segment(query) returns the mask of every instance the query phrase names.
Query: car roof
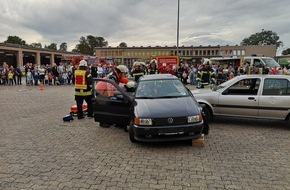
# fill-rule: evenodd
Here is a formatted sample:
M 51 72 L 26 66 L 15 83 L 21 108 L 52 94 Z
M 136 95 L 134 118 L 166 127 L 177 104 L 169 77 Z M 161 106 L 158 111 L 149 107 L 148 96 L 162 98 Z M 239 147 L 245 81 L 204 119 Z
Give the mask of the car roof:
M 179 79 L 175 76 L 170 74 L 154 74 L 150 75 L 145 75 L 139 78 L 139 82 L 142 81 L 153 80 L 168 79 Z
M 236 77 L 243 78 L 251 78 L 255 77 L 266 78 L 281 78 L 290 79 L 290 75 L 277 75 L 261 74 L 253 74 L 249 75 L 241 75 Z

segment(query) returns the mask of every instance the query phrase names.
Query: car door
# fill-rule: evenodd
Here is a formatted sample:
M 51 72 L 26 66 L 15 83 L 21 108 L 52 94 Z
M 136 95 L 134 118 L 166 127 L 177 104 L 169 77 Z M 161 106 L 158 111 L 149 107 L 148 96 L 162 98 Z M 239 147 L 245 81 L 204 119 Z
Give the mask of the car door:
M 282 78 L 268 78 L 264 79 L 263 87 L 263 91 L 259 101 L 259 116 L 264 118 L 281 119 L 285 119 L 289 112 L 290 108 L 290 81 L 285 78 L 281 77 Z
M 227 88 L 221 93 L 220 93 L 218 102 L 219 112 L 218 114 L 223 115 L 235 116 L 256 117 L 258 116 L 258 107 L 259 97 L 258 95 L 260 83 L 260 79 L 258 78 L 243 78 Z
M 93 97 L 92 99 L 93 103 L 94 117 L 96 122 L 102 122 L 112 124 L 126 124 L 126 125 L 130 123 L 131 109 L 132 104 L 133 100 L 133 96 L 117 85 L 114 81 L 105 79 L 98 78 L 93 80 Z

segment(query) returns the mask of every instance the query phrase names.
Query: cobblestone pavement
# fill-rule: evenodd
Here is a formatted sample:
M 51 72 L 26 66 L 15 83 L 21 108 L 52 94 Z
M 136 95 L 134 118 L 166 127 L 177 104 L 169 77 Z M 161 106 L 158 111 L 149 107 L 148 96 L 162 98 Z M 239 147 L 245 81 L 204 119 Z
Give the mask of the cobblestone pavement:
M 92 119 L 86 118 L 80 121 L 63 122 L 62 117 L 68 113 L 71 105 L 75 104 L 73 97 L 73 86 L 45 86 L 43 92 L 36 86 L 23 86 L 0 86 L 0 189 L 69 189 L 104 189 L 108 190 L 121 189 L 170 189 L 174 190 L 185 189 L 280 189 L 290 189 L 290 148 L 289 126 L 282 122 L 271 121 L 237 120 L 224 118 L 216 119 L 211 125 L 210 135 L 206 137 L 205 148 L 191 147 L 188 142 L 154 143 L 131 143 L 127 133 L 115 127 L 102 128 Z

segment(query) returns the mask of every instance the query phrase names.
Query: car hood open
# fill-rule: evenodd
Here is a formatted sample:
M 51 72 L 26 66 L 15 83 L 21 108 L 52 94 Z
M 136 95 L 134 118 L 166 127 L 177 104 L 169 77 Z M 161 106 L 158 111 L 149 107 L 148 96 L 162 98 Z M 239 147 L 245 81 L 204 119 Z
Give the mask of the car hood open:
M 169 117 L 178 117 L 194 115 L 198 115 L 200 112 L 198 106 L 193 99 L 189 95 L 189 97 L 170 98 L 154 99 L 136 99 L 135 113 L 137 117 L 148 118 Z

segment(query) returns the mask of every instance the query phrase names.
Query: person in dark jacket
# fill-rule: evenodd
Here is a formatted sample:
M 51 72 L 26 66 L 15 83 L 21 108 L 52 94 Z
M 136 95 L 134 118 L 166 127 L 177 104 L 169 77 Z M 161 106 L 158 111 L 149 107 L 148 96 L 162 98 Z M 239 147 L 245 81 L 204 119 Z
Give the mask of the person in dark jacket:
M 87 104 L 87 112 L 88 112 L 87 116 L 91 118 L 93 117 L 92 92 L 92 76 L 88 70 L 87 69 L 87 63 L 85 60 L 81 60 L 79 64 L 79 68 L 74 72 L 75 80 L 75 98 L 77 106 L 77 115 L 78 119 L 82 119 L 84 118 L 83 107 L 83 101 L 85 100 Z

